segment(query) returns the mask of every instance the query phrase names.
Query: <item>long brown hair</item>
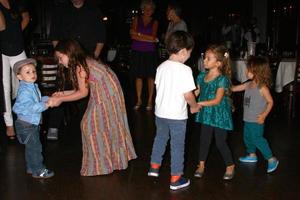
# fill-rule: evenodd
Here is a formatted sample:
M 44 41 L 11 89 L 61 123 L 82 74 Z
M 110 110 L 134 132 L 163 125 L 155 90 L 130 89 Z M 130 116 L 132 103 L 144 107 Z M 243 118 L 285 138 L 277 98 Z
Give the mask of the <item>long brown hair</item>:
M 67 55 L 69 59 L 68 68 L 69 78 L 72 85 L 74 89 L 79 89 L 76 71 L 78 67 L 83 68 L 87 75 L 86 80 L 87 82 L 89 75 L 89 69 L 86 60 L 87 56 L 85 52 L 79 43 L 75 40 L 61 40 L 53 50 L 61 53 Z M 62 88 L 66 80 L 67 75 L 64 72 L 62 67 L 61 66 L 59 72 L 63 82 L 59 83 L 59 88 Z
M 271 87 L 272 81 L 272 76 L 269 64 L 269 59 L 263 56 L 250 56 L 247 61 L 247 70 L 253 74 L 254 75 L 253 80 L 256 81 L 259 87 L 264 86 Z

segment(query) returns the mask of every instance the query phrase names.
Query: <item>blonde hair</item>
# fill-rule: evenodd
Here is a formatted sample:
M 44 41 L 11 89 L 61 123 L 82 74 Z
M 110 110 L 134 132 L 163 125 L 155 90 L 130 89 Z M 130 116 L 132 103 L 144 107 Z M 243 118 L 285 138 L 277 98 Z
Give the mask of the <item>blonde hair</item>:
M 217 62 L 218 60 L 221 64 L 220 68 L 219 66 L 219 72 L 220 70 L 221 74 L 227 77 L 230 85 L 231 85 L 231 76 L 232 70 L 231 72 L 231 67 L 230 63 L 231 63 L 228 49 L 223 45 L 221 45 L 213 44 L 209 46 L 206 51 L 210 51 L 215 55 Z M 228 101 L 231 107 L 232 112 L 233 111 L 235 110 L 231 96 L 231 91 L 230 86 L 229 88 L 225 90 L 225 96 L 229 97 L 228 98 Z
M 154 11 L 156 7 L 156 6 L 154 2 L 151 0 L 142 0 L 140 7 L 141 10 L 144 11 L 144 8 L 148 5 L 150 5 Z
M 221 66 L 219 69 L 222 75 L 224 75 L 228 77 L 230 81 L 231 77 L 231 71 L 230 58 L 228 49 L 223 45 L 222 45 L 213 44 L 209 46 L 206 51 L 211 51 L 215 56 L 217 60 L 217 61 L 221 62 Z
M 272 81 L 272 76 L 269 64 L 269 62 L 268 58 L 261 56 L 250 56 L 247 61 L 247 70 L 253 74 L 253 80 L 257 82 L 258 86 L 260 87 L 264 86 L 271 87 Z

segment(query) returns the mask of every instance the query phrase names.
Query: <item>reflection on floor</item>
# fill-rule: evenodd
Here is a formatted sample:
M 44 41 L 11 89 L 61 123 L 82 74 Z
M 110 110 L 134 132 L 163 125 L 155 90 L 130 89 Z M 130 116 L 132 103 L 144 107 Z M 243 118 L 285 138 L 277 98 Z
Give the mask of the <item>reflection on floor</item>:
M 266 162 L 259 153 L 259 160 L 258 164 L 242 164 L 238 162 L 237 158 L 245 153 L 242 139 L 241 118 L 241 111 L 238 107 L 234 115 L 235 129 L 229 136 L 228 140 L 234 155 L 236 166 L 236 177 L 231 181 L 223 181 L 222 177 L 225 169 L 222 159 L 214 144 L 211 148 L 204 177 L 200 179 L 193 178 L 193 173 L 196 167 L 199 145 L 199 125 L 193 122 L 193 116 L 190 116 L 187 132 L 186 146 L 185 175 L 191 179 L 191 186 L 186 189 L 173 192 L 169 190 L 170 162 L 168 150 L 165 156 L 160 177 L 156 179 L 147 177 L 147 173 L 152 145 L 155 134 L 154 116 L 152 112 L 143 110 L 137 111 L 132 110 L 131 94 L 125 93 L 128 104 L 128 115 L 133 139 L 138 158 L 130 162 L 128 169 L 123 171 L 117 171 L 110 175 L 93 177 L 81 177 L 79 173 L 81 162 L 81 138 L 78 120 L 74 116 L 68 126 L 64 127 L 60 133 L 59 141 L 47 141 L 42 130 L 41 137 L 44 148 L 45 160 L 49 168 L 55 170 L 55 177 L 47 180 L 35 180 L 25 173 L 23 146 L 16 141 L 8 141 L 5 136 L 2 121 L 0 145 L 0 200 L 7 200 L 91 200 L 95 199 L 108 200 L 189 200 L 210 199 L 251 200 L 262 199 L 266 200 L 293 199 L 300 199 L 300 191 L 299 166 L 300 160 L 300 134 L 299 117 L 293 120 L 288 120 L 283 113 L 278 111 L 271 114 L 266 124 L 266 136 L 274 153 L 280 161 L 279 169 L 270 175 L 266 173 Z

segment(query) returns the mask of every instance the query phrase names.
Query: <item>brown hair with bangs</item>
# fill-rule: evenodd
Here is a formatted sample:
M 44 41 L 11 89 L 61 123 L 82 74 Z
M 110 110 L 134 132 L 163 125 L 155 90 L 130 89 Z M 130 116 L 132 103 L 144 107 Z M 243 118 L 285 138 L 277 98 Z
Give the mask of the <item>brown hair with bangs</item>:
M 272 77 L 268 58 L 267 58 L 263 56 L 250 56 L 247 61 L 247 70 L 253 74 L 253 79 L 258 85 L 260 87 L 264 86 L 264 85 L 270 88 L 272 83 Z

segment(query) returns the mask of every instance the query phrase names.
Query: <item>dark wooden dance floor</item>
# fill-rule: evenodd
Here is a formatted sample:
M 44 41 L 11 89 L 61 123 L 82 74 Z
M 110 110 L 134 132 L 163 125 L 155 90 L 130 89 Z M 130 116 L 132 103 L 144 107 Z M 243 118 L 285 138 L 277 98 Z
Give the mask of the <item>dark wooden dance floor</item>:
M 234 117 L 235 129 L 229 136 L 228 140 L 232 150 L 236 164 L 236 177 L 230 181 L 221 180 L 225 169 L 222 158 L 213 143 L 207 164 L 205 176 L 201 179 L 194 178 L 193 173 L 196 167 L 199 144 L 199 126 L 193 122 L 193 115 L 189 120 L 187 133 L 186 146 L 185 175 L 192 180 L 189 188 L 174 192 L 169 189 L 170 160 L 169 153 L 166 154 L 161 171 L 161 176 L 157 179 L 147 177 L 147 172 L 151 151 L 152 143 L 155 135 L 154 114 L 143 110 L 136 112 L 128 108 L 128 113 L 132 136 L 138 157 L 136 160 L 131 161 L 127 170 L 117 171 L 110 175 L 91 177 L 81 177 L 79 173 L 81 164 L 81 139 L 78 120 L 75 118 L 62 130 L 58 141 L 46 141 L 43 132 L 41 136 L 44 147 L 46 165 L 55 171 L 55 175 L 52 179 L 42 180 L 33 179 L 25 173 L 23 146 L 16 141 L 8 141 L 4 133 L 3 123 L 1 129 L 0 175 L 0 200 L 117 200 L 227 200 L 279 200 L 300 199 L 300 134 L 299 117 L 293 120 L 287 120 L 282 110 L 272 113 L 266 124 L 266 136 L 274 153 L 280 161 L 278 170 L 271 174 L 266 174 L 266 162 L 259 153 L 259 162 L 255 164 L 242 164 L 238 162 L 238 157 L 244 154 L 244 148 L 242 139 L 241 118 L 240 109 L 237 110 Z

